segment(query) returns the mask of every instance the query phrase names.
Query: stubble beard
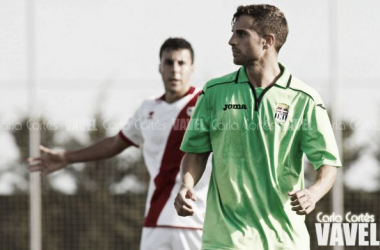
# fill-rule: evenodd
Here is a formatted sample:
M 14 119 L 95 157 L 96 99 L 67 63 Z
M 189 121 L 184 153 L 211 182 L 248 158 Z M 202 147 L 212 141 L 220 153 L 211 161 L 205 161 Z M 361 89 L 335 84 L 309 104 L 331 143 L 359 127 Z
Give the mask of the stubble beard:
M 243 59 L 234 57 L 233 59 L 233 63 L 236 65 L 244 65 L 245 61 Z

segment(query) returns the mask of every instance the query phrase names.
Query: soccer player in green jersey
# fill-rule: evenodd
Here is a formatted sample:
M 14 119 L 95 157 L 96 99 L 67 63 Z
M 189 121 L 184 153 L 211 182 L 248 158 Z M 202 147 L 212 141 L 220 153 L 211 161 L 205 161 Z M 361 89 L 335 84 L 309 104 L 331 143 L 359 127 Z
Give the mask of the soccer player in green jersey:
M 182 163 L 182 185 L 175 201 L 176 212 L 181 216 L 188 216 L 194 213 L 188 199 L 197 200 L 193 188 L 202 175 L 209 153 L 213 152 L 213 166 L 208 195 L 202 249 L 273 249 L 306 250 L 310 248 L 309 237 L 304 221 L 306 215 L 314 209 L 315 205 L 330 189 L 334 183 L 338 167 L 341 167 L 336 142 L 326 110 L 320 97 L 317 92 L 292 75 L 286 67 L 278 62 L 278 54 L 288 35 L 288 25 L 283 13 L 277 8 L 269 4 L 239 6 L 233 17 L 232 34 L 229 44 L 232 48 L 234 63 L 242 66 L 239 70 L 222 77 L 210 80 L 205 86 L 201 94 L 180 148 L 186 153 Z M 304 153 L 318 172 L 314 185 L 304 188 L 304 171 L 302 158 Z

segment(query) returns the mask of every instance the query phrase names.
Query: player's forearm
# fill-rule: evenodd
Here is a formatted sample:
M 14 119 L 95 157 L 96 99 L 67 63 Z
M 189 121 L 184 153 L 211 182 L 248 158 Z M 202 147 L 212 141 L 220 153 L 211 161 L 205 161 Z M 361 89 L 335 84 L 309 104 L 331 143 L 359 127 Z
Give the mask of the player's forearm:
M 317 203 L 332 187 L 335 181 L 337 173 L 337 168 L 329 165 L 323 165 L 318 171 L 318 173 L 316 179 L 314 183 L 308 190 L 313 193 L 314 198 L 315 197 Z
M 198 182 L 201 178 L 205 169 L 210 152 L 207 153 L 195 154 L 191 153 L 187 153 L 184 157 L 182 163 L 182 186 L 188 187 L 189 188 L 193 188 Z
M 92 161 L 104 159 L 112 157 L 118 154 L 124 150 L 129 145 L 121 145 L 118 142 L 116 137 L 109 137 L 104 139 L 85 148 L 73 151 L 67 152 L 64 154 L 66 162 L 69 164 L 71 163 L 82 162 Z

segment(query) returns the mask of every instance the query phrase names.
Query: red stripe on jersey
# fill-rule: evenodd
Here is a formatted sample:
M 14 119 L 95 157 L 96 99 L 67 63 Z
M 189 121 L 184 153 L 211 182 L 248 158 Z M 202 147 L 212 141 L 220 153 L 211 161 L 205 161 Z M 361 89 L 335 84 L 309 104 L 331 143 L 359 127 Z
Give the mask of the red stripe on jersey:
M 125 136 L 121 130 L 119 133 L 119 136 L 127 143 L 136 147 L 139 147 L 139 145 L 138 145 L 130 140 L 130 139 Z
M 152 196 L 150 203 L 150 207 L 147 216 L 146 215 L 144 226 L 147 227 L 156 227 L 159 216 L 169 198 L 176 181 L 176 177 L 180 169 L 181 161 L 185 153 L 179 150 L 186 129 L 175 129 L 174 125 L 169 135 L 168 139 L 161 163 L 159 173 L 154 180 L 156 188 Z M 182 119 L 186 120 L 186 127 L 189 121 L 189 117 L 187 114 L 187 109 L 192 106 L 195 106 L 199 93 L 197 93 L 186 105 L 181 111 L 176 119 Z
M 186 95 L 191 94 L 193 94 L 196 88 L 191 86 Z M 200 93 L 196 94 L 199 95 L 199 94 Z

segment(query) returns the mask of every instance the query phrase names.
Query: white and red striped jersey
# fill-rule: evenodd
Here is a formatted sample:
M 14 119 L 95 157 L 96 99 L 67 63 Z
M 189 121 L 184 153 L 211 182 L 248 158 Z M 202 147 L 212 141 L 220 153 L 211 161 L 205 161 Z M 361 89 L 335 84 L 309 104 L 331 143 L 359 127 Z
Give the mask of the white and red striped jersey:
M 196 88 L 191 87 L 188 93 L 184 97 L 173 103 L 167 103 L 163 97 L 156 99 L 151 99 L 144 101 L 120 132 L 119 135 L 130 144 L 142 147 L 144 159 L 150 175 L 150 180 L 146 204 L 144 227 L 168 227 L 192 229 L 202 229 L 204 219 L 206 204 L 206 198 L 210 176 L 211 166 L 208 165 L 201 179 L 194 189 L 197 198 L 197 202 L 190 201 L 195 211 L 194 215 L 189 217 L 182 217 L 178 216 L 174 207 L 174 201 L 179 189 L 181 183 L 180 174 L 180 167 L 181 161 L 185 153 L 179 150 L 188 122 L 193 111 L 200 90 Z

